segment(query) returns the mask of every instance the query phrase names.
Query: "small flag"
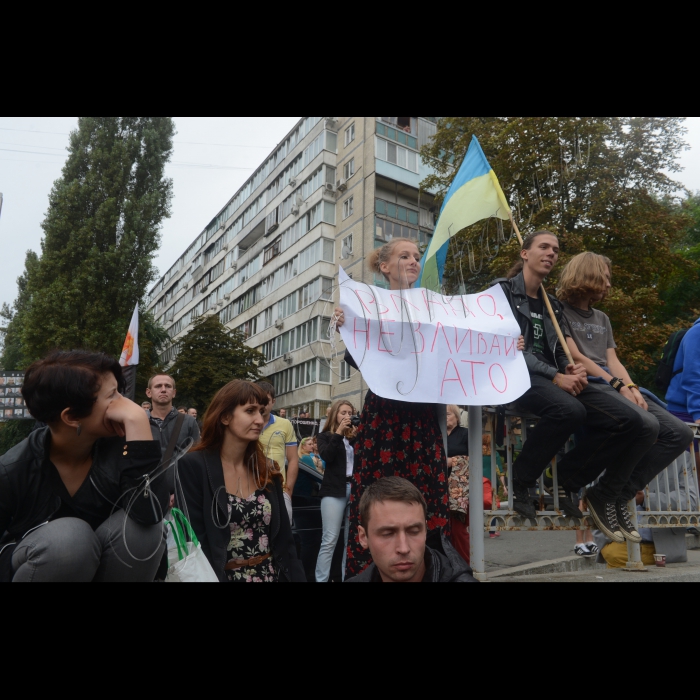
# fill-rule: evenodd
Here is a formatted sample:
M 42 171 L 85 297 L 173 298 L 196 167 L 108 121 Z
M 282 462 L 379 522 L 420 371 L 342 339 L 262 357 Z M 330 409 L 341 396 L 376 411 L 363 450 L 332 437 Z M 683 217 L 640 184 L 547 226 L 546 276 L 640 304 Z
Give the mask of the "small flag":
M 424 257 L 421 277 L 415 285 L 437 292 L 441 291 L 451 236 L 456 234 L 479 221 L 495 217 L 506 221 L 510 219 L 510 207 L 497 178 L 488 161 L 475 135 L 463 164 L 448 192 L 430 245 Z
M 139 332 L 139 305 L 137 304 L 134 312 L 127 336 L 124 345 L 119 364 L 123 367 L 135 366 L 139 364 L 140 359 L 139 344 L 138 340 Z

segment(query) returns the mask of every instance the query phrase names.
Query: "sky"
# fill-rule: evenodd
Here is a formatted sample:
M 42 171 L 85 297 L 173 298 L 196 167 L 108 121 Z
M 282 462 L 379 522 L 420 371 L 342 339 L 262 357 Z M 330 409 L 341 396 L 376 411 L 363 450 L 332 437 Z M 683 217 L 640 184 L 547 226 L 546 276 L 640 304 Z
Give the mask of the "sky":
M 173 217 L 164 223 L 161 248 L 155 263 L 162 275 L 171 266 L 286 135 L 301 117 L 174 117 L 177 133 L 173 158 L 167 173 L 174 181 Z M 42 230 L 40 226 L 47 208 L 49 194 L 54 181 L 60 177 L 70 130 L 77 126 L 77 117 L 0 117 L 0 191 L 4 196 L 0 222 L 0 254 L 3 260 L 0 275 L 0 303 L 12 303 L 16 295 L 16 280 L 23 270 L 26 251 L 31 248 L 39 253 Z M 686 169 L 676 177 L 689 189 L 700 191 L 700 117 L 689 117 L 687 140 L 692 149 L 683 155 L 682 165 Z

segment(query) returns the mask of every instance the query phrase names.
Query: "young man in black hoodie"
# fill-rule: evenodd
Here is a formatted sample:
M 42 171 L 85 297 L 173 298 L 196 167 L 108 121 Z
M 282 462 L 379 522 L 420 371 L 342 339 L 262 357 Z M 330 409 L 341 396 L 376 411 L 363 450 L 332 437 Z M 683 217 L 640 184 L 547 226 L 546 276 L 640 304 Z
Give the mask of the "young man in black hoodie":
M 516 512 L 533 522 L 537 514 L 529 493 L 545 470 L 545 486 L 550 494 L 554 494 L 554 483 L 549 467 L 571 436 L 585 426 L 585 437 L 560 461 L 558 474 L 560 507 L 569 517 L 582 518 L 582 514 L 569 495 L 596 481 L 605 472 L 596 486 L 587 492 L 586 503 L 599 529 L 615 542 L 641 542 L 641 537 L 634 527 L 622 494 L 634 469 L 646 451 L 655 444 L 659 434 L 636 413 L 588 382 L 586 369 L 581 365 L 570 365 L 547 310 L 541 286 L 559 260 L 559 240 L 549 231 L 540 231 L 527 238 L 521 253 L 524 269 L 502 285 L 526 341 L 525 357 L 532 382 L 532 388 L 516 402 L 517 410 L 537 415 L 542 420 L 530 434 L 522 452 L 515 463 L 512 481 Z M 561 305 L 554 297 L 549 298 L 565 337 L 570 335 Z
M 352 583 L 475 583 L 471 569 L 446 540 L 442 538 L 441 551 L 427 546 L 427 504 L 421 492 L 408 481 L 395 477 L 378 480 L 364 492 L 360 505 L 361 523 L 359 530 L 360 544 L 372 554 L 373 563 L 365 572 L 347 582 Z

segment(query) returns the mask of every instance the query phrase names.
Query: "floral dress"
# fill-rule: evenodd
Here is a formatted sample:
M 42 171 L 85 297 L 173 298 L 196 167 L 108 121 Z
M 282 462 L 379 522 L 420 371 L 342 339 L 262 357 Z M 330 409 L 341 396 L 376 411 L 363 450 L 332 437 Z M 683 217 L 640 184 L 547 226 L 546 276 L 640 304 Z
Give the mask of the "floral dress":
M 428 526 L 430 530 L 443 529 L 449 536 L 449 516 L 448 471 L 442 434 L 432 405 L 406 403 L 380 398 L 369 391 L 355 445 L 356 461 L 351 500 L 350 535 L 347 566 L 348 576 L 356 576 L 363 572 L 371 562 L 371 556 L 359 545 L 358 530 L 360 521 L 359 506 L 362 495 L 367 488 L 384 477 L 394 476 L 406 479 L 412 483 L 423 493 L 428 505 Z
M 270 525 L 272 517 L 272 506 L 264 491 L 259 490 L 245 500 L 228 494 L 228 510 L 230 518 L 231 540 L 227 548 L 228 556 L 227 561 L 247 561 L 259 558 L 270 554 Z M 278 576 L 271 556 L 259 565 L 225 572 L 229 582 L 256 583 L 278 583 Z

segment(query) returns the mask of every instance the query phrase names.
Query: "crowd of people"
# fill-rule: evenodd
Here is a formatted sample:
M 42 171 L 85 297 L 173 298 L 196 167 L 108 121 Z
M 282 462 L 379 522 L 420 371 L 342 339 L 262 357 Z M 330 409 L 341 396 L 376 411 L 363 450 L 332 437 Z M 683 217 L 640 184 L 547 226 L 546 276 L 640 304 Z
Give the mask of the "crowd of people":
M 524 355 L 532 386 L 513 407 L 539 418 L 508 475 L 496 451 L 497 435 L 484 433 L 482 455 L 472 455 L 460 407 L 392 401 L 368 392 L 361 414 L 344 399 L 332 404 L 319 434 L 300 440 L 290 420 L 275 411 L 275 388 L 267 382 L 234 381 L 219 391 L 199 424 L 196 409 L 176 408 L 177 382 L 166 374 L 151 378 L 147 392 L 149 402 L 140 407 L 123 397 L 124 381 L 119 364 L 102 354 L 57 351 L 28 368 L 22 393 L 33 416 L 45 426 L 0 459 L 0 581 L 25 582 L 93 581 L 148 582 L 167 579 L 169 565 L 164 524 L 174 507 L 184 512 L 214 574 L 220 582 L 330 582 L 337 567 L 348 582 L 472 582 L 468 525 L 470 468 L 483 469 L 485 510 L 494 509 L 512 491 L 515 510 L 526 521 L 537 522 L 537 499 L 532 492 L 542 477 L 549 495 L 557 495 L 561 509 L 569 518 L 582 519 L 585 506 L 607 544 L 645 543 L 645 534 L 636 530 L 628 505 L 693 443 L 689 422 L 700 424 L 700 321 L 686 334 L 680 349 L 666 405 L 635 384 L 619 357 L 610 319 L 595 307 L 607 296 L 612 284 L 612 262 L 591 252 L 575 257 L 563 270 L 556 298 L 548 298 L 574 361 L 570 361 L 548 312 L 542 284 L 559 262 L 559 240 L 544 230 L 526 239 L 519 264 L 501 284 L 522 332 L 519 347 Z M 369 268 L 397 292 L 414 286 L 421 272 L 421 254 L 413 240 L 395 239 L 369 256 Z M 321 536 L 315 541 L 308 514 L 320 502 Z M 336 326 L 345 324 L 343 309 L 335 309 Z M 579 542 L 590 553 L 595 542 Z M 558 457 L 558 481 L 551 469 Z M 348 352 L 345 360 L 361 372 Z M 564 450 L 574 435 L 574 448 Z

